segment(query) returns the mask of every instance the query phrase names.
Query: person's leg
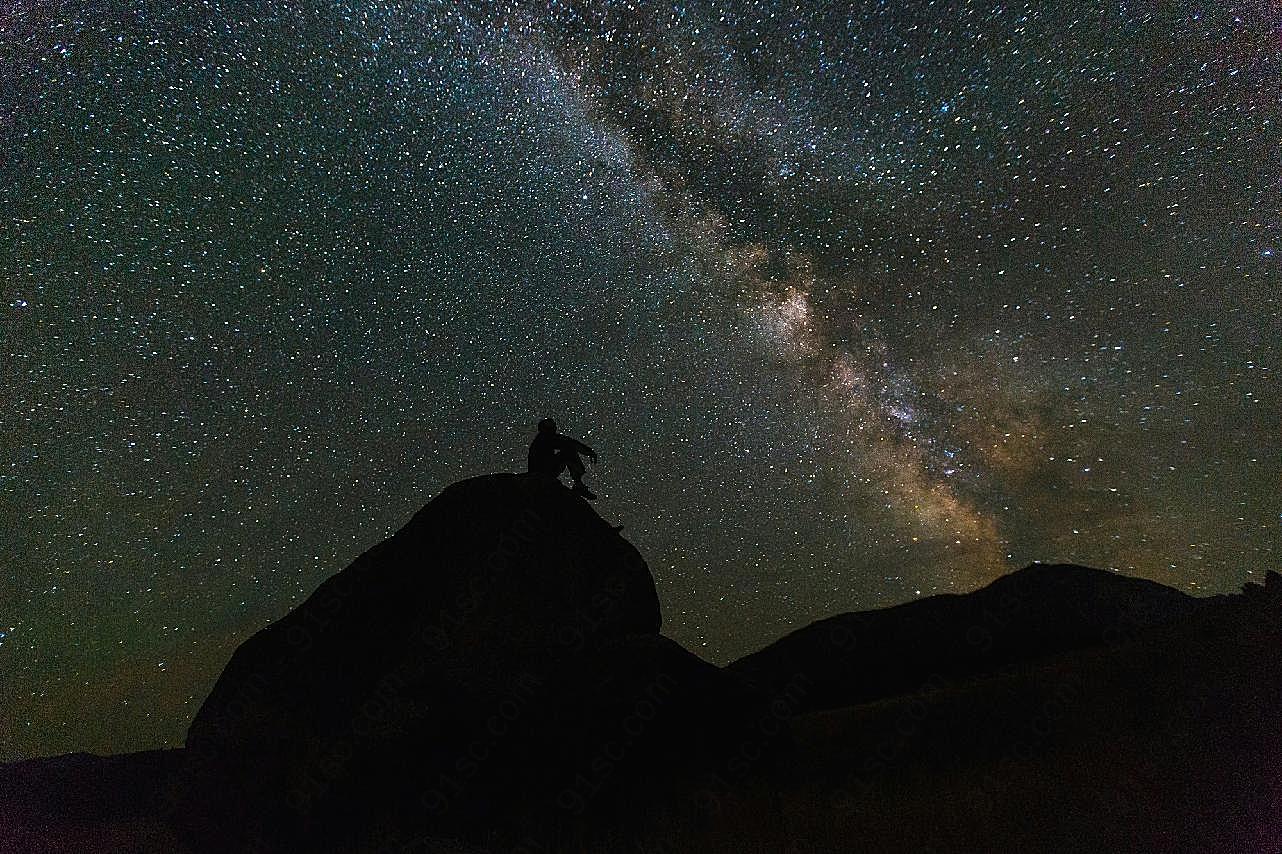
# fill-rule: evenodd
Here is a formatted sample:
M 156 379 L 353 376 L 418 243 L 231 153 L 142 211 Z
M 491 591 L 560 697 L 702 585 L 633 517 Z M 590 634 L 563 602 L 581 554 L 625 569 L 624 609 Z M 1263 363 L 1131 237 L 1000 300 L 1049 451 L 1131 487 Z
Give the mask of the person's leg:
M 586 470 L 584 463 L 576 452 L 567 450 L 562 452 L 565 456 L 568 469 L 575 481 L 579 482 Z
M 569 450 L 561 451 L 559 456 L 563 459 L 574 480 L 574 489 L 575 493 L 590 500 L 596 497 L 582 482 L 582 477 L 586 470 L 584 463 L 576 452 Z

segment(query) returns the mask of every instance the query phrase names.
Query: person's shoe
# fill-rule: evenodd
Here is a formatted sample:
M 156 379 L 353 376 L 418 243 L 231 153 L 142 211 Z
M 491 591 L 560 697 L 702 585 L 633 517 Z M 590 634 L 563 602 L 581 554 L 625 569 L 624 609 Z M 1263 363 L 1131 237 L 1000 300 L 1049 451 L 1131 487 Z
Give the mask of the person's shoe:
M 580 481 L 576 481 L 573 490 L 575 494 L 579 495 L 588 500 L 594 500 L 598 497 L 592 492 Z

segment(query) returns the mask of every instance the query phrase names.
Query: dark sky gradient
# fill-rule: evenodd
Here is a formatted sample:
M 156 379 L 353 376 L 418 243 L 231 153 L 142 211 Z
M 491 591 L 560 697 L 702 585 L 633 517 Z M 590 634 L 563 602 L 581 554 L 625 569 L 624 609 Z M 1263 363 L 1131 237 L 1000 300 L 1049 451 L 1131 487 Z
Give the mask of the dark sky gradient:
M 925 2 L 281 2 L 69 3 L 17 0 L 0 12 L 0 327 L 0 759 L 85 749 L 112 752 L 175 744 L 233 648 L 406 519 L 449 481 L 521 465 L 537 419 L 549 413 L 602 452 L 592 479 L 603 515 L 621 525 L 651 562 L 665 609 L 667 633 L 713 661 L 727 661 L 819 616 L 971 588 L 1032 560 L 1081 562 L 1145 576 L 1197 594 L 1231 590 L 1279 563 L 1282 404 L 1276 374 L 1282 330 L 1282 6 L 1275 0 L 1220 3 L 1061 0 Z

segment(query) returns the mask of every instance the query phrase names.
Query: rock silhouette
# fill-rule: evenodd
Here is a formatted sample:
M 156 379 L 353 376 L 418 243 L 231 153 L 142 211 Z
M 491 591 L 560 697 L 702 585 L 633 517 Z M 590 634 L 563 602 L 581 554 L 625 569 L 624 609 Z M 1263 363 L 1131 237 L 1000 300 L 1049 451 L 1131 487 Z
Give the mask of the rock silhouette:
M 1194 598 L 1154 582 L 1078 566 L 1034 564 L 968 595 L 939 595 L 885 609 L 840 615 L 816 622 L 730 665 L 729 669 L 768 691 L 780 692 L 790 680 L 802 678 L 811 686 L 799 711 L 813 711 L 850 706 L 910 693 L 930 677 L 955 681 L 974 678 L 1069 651 L 1117 643 L 1162 624 L 1188 617 L 1213 601 Z
M 574 810 L 587 800 L 574 780 L 614 738 L 623 743 L 600 784 L 577 783 L 594 795 L 625 778 L 617 769 L 664 757 L 674 763 L 707 740 L 743 702 L 733 678 L 658 635 L 662 619 L 653 580 L 640 554 L 580 498 L 546 475 L 531 474 L 478 477 L 449 487 L 396 534 L 324 583 L 304 604 L 239 647 L 190 727 L 187 749 L 216 760 L 258 809 L 270 804 L 270 819 L 256 830 L 261 838 L 333 838 L 350 830 L 331 821 L 377 823 L 393 815 L 422 815 L 422 830 L 489 828 L 515 809 L 555 815 L 559 798 Z M 638 734 L 615 732 L 635 706 L 648 718 Z
M 547 476 L 500 474 L 466 480 L 445 489 L 396 534 L 329 579 L 292 612 L 241 644 L 194 718 L 185 748 L 112 757 L 73 755 L 0 767 L 0 851 L 424 851 L 940 851 L 1013 850 L 1268 851 L 1282 833 L 1282 580 L 1275 573 L 1238 595 L 1196 599 L 1154 583 L 1081 567 L 1034 565 L 980 590 L 822 620 L 721 669 L 663 637 L 655 584 L 639 552 L 583 500 Z
M 368 699 L 394 688 L 405 714 L 429 714 L 440 705 L 433 697 L 419 697 L 403 686 L 457 678 L 460 692 L 511 693 L 542 675 L 559 658 L 570 658 L 607 639 L 659 632 L 661 617 L 653 581 L 639 553 L 584 504 L 556 482 L 536 476 L 500 475 L 466 481 L 448 488 L 393 537 L 375 547 L 326 582 L 294 612 L 246 641 L 236 652 L 192 724 L 187 745 L 197 748 L 277 751 L 298 735 L 300 723 L 324 729 L 349 723 Z

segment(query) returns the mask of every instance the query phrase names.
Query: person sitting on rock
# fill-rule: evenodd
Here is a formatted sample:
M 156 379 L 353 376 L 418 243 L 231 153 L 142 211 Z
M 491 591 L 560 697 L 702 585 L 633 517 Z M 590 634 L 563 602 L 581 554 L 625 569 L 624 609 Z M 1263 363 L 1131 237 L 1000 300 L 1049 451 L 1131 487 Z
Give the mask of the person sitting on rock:
M 574 480 L 574 493 L 592 501 L 596 496 L 581 481 L 586 469 L 579 455 L 587 456 L 595 465 L 597 458 L 595 451 L 577 439 L 558 433 L 556 422 L 549 417 L 539 422 L 537 435 L 530 444 L 528 456 L 528 471 L 557 477 L 568 468 Z

